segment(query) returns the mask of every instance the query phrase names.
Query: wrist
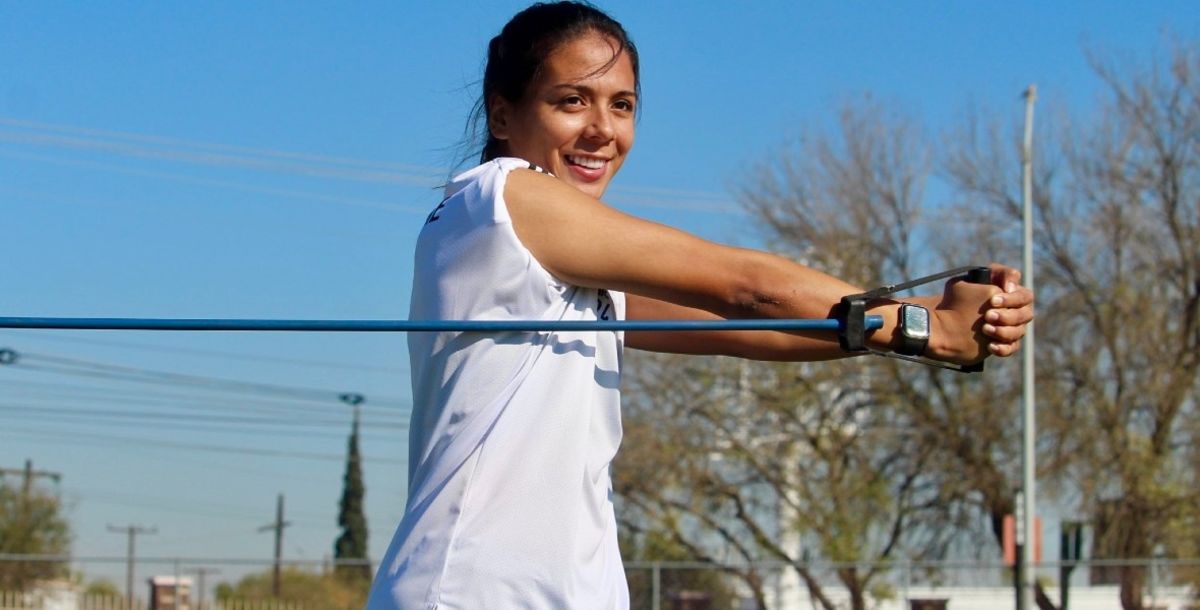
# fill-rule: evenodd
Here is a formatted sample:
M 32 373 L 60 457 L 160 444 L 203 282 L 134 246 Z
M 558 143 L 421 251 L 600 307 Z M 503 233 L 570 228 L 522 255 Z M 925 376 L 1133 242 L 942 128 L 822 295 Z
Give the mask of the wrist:
M 938 310 L 930 307 L 930 336 L 925 351 L 925 356 L 929 358 L 941 361 L 952 361 L 954 353 L 947 341 L 947 334 L 945 331 L 945 322 L 939 314 Z
M 867 310 L 868 314 L 881 316 L 884 322 L 882 328 L 869 334 L 867 338 L 868 345 L 875 350 L 911 355 L 919 355 L 937 359 L 946 352 L 945 333 L 938 330 L 945 327 L 936 314 L 935 304 L 927 298 L 917 298 L 907 299 L 903 302 L 887 299 L 882 299 L 868 304 Z

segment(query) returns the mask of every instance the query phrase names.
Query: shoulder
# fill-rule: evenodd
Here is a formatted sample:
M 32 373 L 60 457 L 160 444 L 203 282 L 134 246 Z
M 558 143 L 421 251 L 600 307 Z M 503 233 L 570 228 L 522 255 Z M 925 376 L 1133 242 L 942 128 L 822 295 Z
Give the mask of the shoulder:
M 534 164 L 523 159 L 511 157 L 503 157 L 489 160 L 456 175 L 445 185 L 444 198 L 448 199 L 461 194 L 480 194 L 491 197 L 503 197 L 510 173 L 518 170 L 529 170 L 529 173 L 539 174 L 548 177 L 552 176 L 549 172 Z

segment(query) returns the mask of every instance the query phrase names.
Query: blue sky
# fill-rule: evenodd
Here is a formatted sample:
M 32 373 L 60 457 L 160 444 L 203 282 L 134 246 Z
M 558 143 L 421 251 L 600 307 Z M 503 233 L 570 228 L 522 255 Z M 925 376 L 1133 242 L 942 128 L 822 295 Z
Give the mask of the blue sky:
M 6 255 L 0 261 L 0 311 L 3 315 L 312 318 L 400 318 L 406 316 L 413 239 L 457 153 L 488 39 L 524 3 L 475 1 L 458 3 L 0 3 L 0 216 Z M 70 505 L 79 556 L 121 556 L 126 542 L 105 525 L 141 524 L 159 529 L 139 542 L 141 556 L 269 558 L 272 540 L 254 530 L 272 519 L 276 493 L 286 493 L 292 526 L 284 539 L 288 558 L 318 560 L 331 552 L 349 412 L 336 393 L 351 391 L 367 395 L 364 438 L 372 554 L 381 555 L 403 508 L 408 394 L 406 351 L 402 335 L 0 332 L 0 345 L 23 354 L 18 366 L 0 367 L 0 467 L 17 468 L 26 460 L 63 475 L 60 491 Z M 601 4 L 628 28 L 642 52 L 643 108 L 635 149 L 608 197 L 616 206 L 714 239 L 754 243 L 753 220 L 739 213 L 730 193 L 751 167 L 803 130 L 829 127 L 843 100 L 868 93 L 921 120 L 932 131 L 947 129 L 973 104 L 1020 119 L 1022 89 L 1036 82 L 1044 107 L 1089 112 L 1101 88 L 1087 66 L 1086 48 L 1146 61 L 1170 34 L 1195 41 L 1200 13 L 1191 2 L 975 2 L 653 3 L 620 1 Z M 313 400 L 282 402 L 277 389 L 221 391 L 148 376 L 145 370 L 321 390 Z M 88 572 L 124 579 L 119 565 L 92 565 Z M 139 381 L 116 381 L 116 366 L 139 370 Z

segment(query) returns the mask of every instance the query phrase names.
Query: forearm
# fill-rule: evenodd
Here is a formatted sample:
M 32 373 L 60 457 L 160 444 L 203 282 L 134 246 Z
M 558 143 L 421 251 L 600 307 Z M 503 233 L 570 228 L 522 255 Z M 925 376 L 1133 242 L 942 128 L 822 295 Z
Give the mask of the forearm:
M 790 361 L 797 360 L 819 360 L 839 357 L 843 354 L 834 337 L 827 333 L 789 333 L 769 331 L 628 331 L 625 342 L 630 348 L 656 352 L 697 355 L 721 355 L 760 360 Z M 631 320 L 690 320 L 713 321 L 728 319 L 711 312 L 634 294 L 627 294 L 626 317 Z
M 832 332 L 718 331 L 705 331 L 637 332 L 631 331 L 626 333 L 626 345 L 631 348 L 657 352 L 700 355 L 721 355 L 768 361 L 811 361 L 837 359 L 855 355 L 842 350 Z M 711 312 L 628 293 L 626 316 L 632 320 L 721 320 L 726 318 Z M 872 332 L 872 346 L 878 349 L 887 349 L 879 332 Z M 871 313 L 886 309 L 896 310 L 879 304 Z
M 861 293 L 863 289 L 821 272 L 769 253 L 741 250 L 746 271 L 738 275 L 742 280 L 738 290 L 743 296 L 728 302 L 726 310 L 713 312 L 725 318 L 777 318 L 794 319 L 833 318 L 837 316 L 841 299 L 847 295 Z M 868 304 L 867 314 L 882 318 L 882 328 L 866 333 L 867 346 L 879 351 L 895 351 L 901 344 L 898 330 L 900 305 L 904 303 L 916 303 L 932 311 L 940 301 L 938 296 L 879 299 Z M 779 360 L 836 358 L 847 355 L 839 350 L 835 335 L 827 332 L 815 335 L 782 334 L 795 340 L 789 342 L 781 339 L 770 341 L 769 355 L 763 359 Z

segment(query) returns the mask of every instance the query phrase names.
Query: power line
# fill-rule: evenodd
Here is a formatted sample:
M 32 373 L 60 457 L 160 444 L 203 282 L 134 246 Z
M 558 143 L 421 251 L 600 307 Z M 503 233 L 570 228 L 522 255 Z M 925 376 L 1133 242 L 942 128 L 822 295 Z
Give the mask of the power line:
M 403 171 L 433 174 L 440 174 L 446 172 L 443 168 L 325 155 L 305 153 L 258 147 L 253 147 L 207 142 L 164 136 L 114 130 L 109 130 L 0 117 L 0 124 L 21 128 L 80 134 L 156 144 L 174 145 L 191 148 L 237 152 L 259 156 L 299 160 L 336 165 L 340 165 L 397 171 Z
M 340 400 L 347 393 L 330 390 L 254 382 L 165 371 L 119 365 L 74 358 L 6 349 L 15 355 L 14 360 L 8 366 L 40 371 L 111 379 L 115 380 L 201 388 L 217 391 L 241 392 L 329 403 Z M 371 404 L 401 405 L 407 402 L 397 398 L 372 398 Z M 44 363 L 40 365 L 30 365 L 27 360 Z
M 166 510 L 173 512 L 194 514 L 200 516 L 224 517 L 256 522 L 261 519 L 261 513 L 258 509 L 249 507 L 243 504 L 232 504 L 213 501 L 207 498 L 186 498 L 178 496 L 167 497 L 128 493 L 115 492 L 110 490 L 73 487 L 66 490 L 67 493 L 82 500 L 98 498 L 110 503 L 139 508 Z M 322 512 L 312 511 L 301 511 L 297 513 L 307 518 L 300 523 L 315 526 L 336 527 L 336 513 L 332 510 Z
M 148 146 L 130 142 L 79 135 L 61 135 L 42 133 L 32 133 L 0 128 L 0 141 L 105 153 L 143 159 L 179 162 L 197 165 L 246 169 L 341 180 L 434 188 L 444 180 L 434 176 L 380 169 L 311 162 L 300 162 L 278 158 L 216 152 L 175 147 Z
M 158 398 L 173 400 L 228 400 L 231 398 L 209 393 L 205 388 L 186 388 L 182 391 L 171 391 L 157 390 L 138 387 L 134 388 L 40 382 L 35 381 L 0 379 L 0 387 L 9 386 L 34 390 L 69 391 L 80 393 L 92 393 L 117 397 Z M 240 404 L 294 407 L 315 410 L 327 411 L 327 407 L 300 403 L 289 397 L 262 396 L 251 398 L 237 398 Z M 364 409 L 377 411 L 381 414 L 405 413 L 403 410 L 397 411 L 390 407 L 379 407 L 367 404 Z M 0 349 L 0 360 L 4 359 L 4 351 Z
M 107 409 L 76 409 L 53 407 L 33 407 L 26 405 L 15 405 L 0 403 L 0 413 L 6 412 L 35 416 L 40 419 L 45 415 L 81 415 L 109 417 L 119 419 L 157 420 L 167 422 L 194 422 L 209 423 L 213 422 L 226 423 L 289 426 L 318 426 L 322 427 L 344 425 L 342 420 L 306 420 L 253 417 L 198 415 Z M 407 425 L 383 423 L 374 425 L 379 428 L 407 429 Z
M 89 441 L 95 444 L 103 444 L 107 442 L 122 446 L 152 447 L 173 450 L 181 450 L 227 454 L 237 454 L 267 457 L 293 458 L 340 462 L 345 461 L 345 456 L 340 454 L 261 449 L 174 441 L 165 441 L 136 437 L 79 433 L 39 431 L 26 428 L 6 427 L 0 434 L 12 437 L 14 432 L 58 439 L 70 439 L 76 441 Z M 375 458 L 368 458 L 363 461 L 377 463 L 406 464 L 407 459 Z
M 314 367 L 396 375 L 407 372 L 407 367 L 390 367 L 329 361 L 249 354 L 231 351 L 171 346 L 154 345 L 134 342 L 106 340 L 80 337 L 67 337 L 42 333 L 24 333 L 20 331 L 0 331 L 4 335 L 15 336 L 42 341 L 49 341 L 96 345 L 168 353 L 184 354 L 196 356 L 259 362 L 275 363 Z
M 74 159 L 65 159 L 61 157 L 4 151 L 0 151 L 0 157 L 14 158 L 29 161 L 143 177 L 228 189 L 251 193 L 313 201 L 321 203 L 424 215 L 428 213 L 429 205 L 409 205 L 386 201 L 317 194 L 312 192 L 256 186 L 240 182 L 202 178 L 176 173 L 142 169 L 136 169 L 104 162 Z
M 36 423 L 86 424 L 96 426 L 118 426 L 124 428 L 147 428 L 161 433 L 163 427 L 162 423 L 132 420 L 119 420 L 81 416 L 61 415 L 43 416 L 35 409 L 30 409 L 24 412 L 14 413 L 0 411 L 0 418 L 12 419 L 18 416 L 22 419 L 28 419 Z M 190 432 L 206 431 L 227 434 L 240 434 L 260 436 L 303 438 L 338 439 L 344 440 L 344 435 L 302 430 L 272 429 L 243 424 L 197 423 L 188 425 L 185 431 Z M 391 442 L 393 438 L 383 439 L 377 436 L 363 436 L 377 442 Z M 5 434 L 7 430 L 0 427 L 0 435 Z M 321 425 L 322 430 L 329 426 Z
M 443 183 L 449 169 L 300 153 L 278 150 L 199 142 L 167 137 L 0 118 L 0 125 L 7 125 L 10 129 L 0 129 L 0 139 L 15 143 L 111 153 L 122 156 L 163 160 L 210 166 L 233 167 L 366 182 L 377 182 L 435 188 Z M 636 206 L 729 214 L 745 213 L 723 193 L 664 187 L 631 185 L 614 187 L 611 194 L 615 200 Z M 34 160 L 53 162 L 52 158 L 40 157 Z
M 114 389 L 110 392 L 105 392 L 106 388 L 80 388 L 76 386 L 65 386 L 60 389 L 48 384 L 28 383 L 34 387 L 25 387 L 19 382 L 0 382 L 0 387 L 15 386 L 14 390 L 6 393 L 8 397 L 62 404 L 62 401 L 86 401 L 86 404 L 101 403 L 125 405 L 160 406 L 165 408 L 221 412 L 267 414 L 290 416 L 303 415 L 330 415 L 330 409 L 311 405 L 195 395 L 177 395 L 149 393 L 141 394 L 133 391 Z M 372 425 L 378 422 L 405 424 L 409 419 L 402 413 L 388 412 L 376 409 L 367 413 Z
M 338 392 L 216 378 L 92 362 L 73 358 L 44 355 L 22 351 L 16 366 L 26 367 L 36 370 L 64 372 L 70 374 L 80 371 L 89 371 L 94 374 L 117 380 L 161 383 L 171 385 L 188 385 L 215 390 L 247 392 L 289 397 L 295 399 L 329 401 L 337 400 Z M 33 367 L 27 366 L 26 359 L 50 364 Z

